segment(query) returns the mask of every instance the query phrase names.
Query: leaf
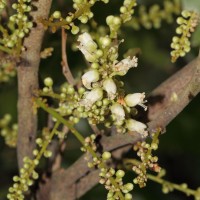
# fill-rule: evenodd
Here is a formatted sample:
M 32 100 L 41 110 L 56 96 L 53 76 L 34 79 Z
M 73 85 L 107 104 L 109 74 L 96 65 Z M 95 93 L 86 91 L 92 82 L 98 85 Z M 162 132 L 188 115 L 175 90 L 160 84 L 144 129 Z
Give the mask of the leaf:
M 200 46 L 200 23 L 196 28 L 195 32 L 192 34 L 192 36 L 191 43 L 193 47 L 197 47 Z
M 193 10 L 199 13 L 200 13 L 200 0 L 182 0 L 183 10 Z

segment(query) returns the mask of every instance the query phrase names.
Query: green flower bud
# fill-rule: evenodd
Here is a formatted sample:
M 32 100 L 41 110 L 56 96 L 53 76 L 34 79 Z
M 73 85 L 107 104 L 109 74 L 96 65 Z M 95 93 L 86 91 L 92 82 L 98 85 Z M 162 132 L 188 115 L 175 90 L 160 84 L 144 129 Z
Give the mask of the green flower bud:
M 116 177 L 119 178 L 120 178 L 124 177 L 125 173 L 123 170 L 118 170 L 116 173 Z
M 102 158 L 105 160 L 107 160 L 111 158 L 111 153 L 109 152 L 105 152 L 102 154 Z
M 52 78 L 48 77 L 44 79 L 44 84 L 48 87 L 52 87 L 53 83 L 53 82 Z
M 53 18 L 58 19 L 61 17 L 61 12 L 60 11 L 56 11 L 52 14 Z

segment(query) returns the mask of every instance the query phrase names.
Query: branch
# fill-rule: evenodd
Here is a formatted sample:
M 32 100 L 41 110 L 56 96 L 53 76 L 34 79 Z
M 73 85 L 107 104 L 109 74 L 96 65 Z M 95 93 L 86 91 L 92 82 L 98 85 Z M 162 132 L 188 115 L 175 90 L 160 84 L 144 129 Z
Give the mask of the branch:
M 32 29 L 28 37 L 24 41 L 24 45 L 27 50 L 21 54 L 21 62 L 17 69 L 18 75 L 18 121 L 19 129 L 18 133 L 17 150 L 18 162 L 20 168 L 23 164 L 22 159 L 26 156 L 32 157 L 32 151 L 35 145 L 35 140 L 37 128 L 37 116 L 33 112 L 33 103 L 32 99 L 34 91 L 38 89 L 38 71 L 40 60 L 40 51 L 44 33 L 44 29 L 41 23 L 37 23 L 37 18 L 47 18 L 50 8 L 51 4 L 51 0 L 39 0 L 34 3 L 34 6 L 38 9 L 31 13 L 33 20 L 38 25 Z
M 70 70 L 68 63 L 66 51 L 67 35 L 65 32 L 65 30 L 66 29 L 62 28 L 62 59 L 61 66 L 62 64 L 63 73 L 65 77 L 69 84 L 74 85 L 75 85 L 75 81 Z
M 148 124 L 150 134 L 154 132 L 156 129 L 160 128 L 164 129 L 187 105 L 200 91 L 200 56 L 172 76 L 159 86 L 150 94 L 149 99 L 149 110 L 148 114 L 147 119 L 150 120 Z M 53 173 L 51 183 L 52 187 L 51 188 L 50 199 L 53 200 L 65 199 L 68 200 L 73 200 L 80 197 L 98 183 L 98 177 L 97 179 L 98 171 L 96 170 L 92 170 L 88 169 L 86 161 L 84 159 L 84 155 L 80 159 L 75 162 L 72 166 L 67 169 L 61 169 Z M 117 134 L 109 137 L 104 136 L 100 142 L 102 146 L 103 150 L 109 151 L 113 151 L 113 153 L 117 149 L 133 144 L 141 139 L 138 134 L 125 134 L 123 135 Z
M 157 127 L 161 128 L 164 130 L 167 125 L 186 107 L 189 103 L 200 91 L 200 57 L 198 57 L 169 78 L 154 90 L 150 95 L 148 99 L 149 104 L 148 117 L 149 122 L 148 125 L 150 132 L 154 132 Z

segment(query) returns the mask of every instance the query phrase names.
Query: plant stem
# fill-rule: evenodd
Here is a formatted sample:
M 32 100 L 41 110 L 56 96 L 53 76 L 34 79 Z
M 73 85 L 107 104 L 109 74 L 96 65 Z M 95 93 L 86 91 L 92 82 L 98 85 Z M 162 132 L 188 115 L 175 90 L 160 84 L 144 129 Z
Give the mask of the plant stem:
M 178 184 L 173 183 L 165 180 L 157 176 L 155 176 L 151 174 L 147 174 L 147 178 L 162 185 L 165 184 L 169 185 L 171 187 L 188 195 L 192 195 L 195 196 L 196 191 L 191 189 Z

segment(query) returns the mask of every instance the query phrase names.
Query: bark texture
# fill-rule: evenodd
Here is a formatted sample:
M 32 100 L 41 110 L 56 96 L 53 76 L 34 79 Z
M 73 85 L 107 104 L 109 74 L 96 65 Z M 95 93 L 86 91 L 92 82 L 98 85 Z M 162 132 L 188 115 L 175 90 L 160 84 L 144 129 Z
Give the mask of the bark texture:
M 17 148 L 18 164 L 20 168 L 24 165 L 22 161 L 25 156 L 32 157 L 32 151 L 35 145 L 35 140 L 37 129 L 37 115 L 33 111 L 33 103 L 32 98 L 34 93 L 38 88 L 38 72 L 40 61 L 40 52 L 44 34 L 44 30 L 43 25 L 37 22 L 38 18 L 47 18 L 51 5 L 51 0 L 39 0 L 34 3 L 34 11 L 31 12 L 31 16 L 33 17 L 33 21 L 36 23 L 36 27 L 32 29 L 28 37 L 24 41 L 24 45 L 27 50 L 21 54 L 21 61 L 19 65 L 17 70 L 18 76 L 18 122 L 19 128 L 18 135 Z

